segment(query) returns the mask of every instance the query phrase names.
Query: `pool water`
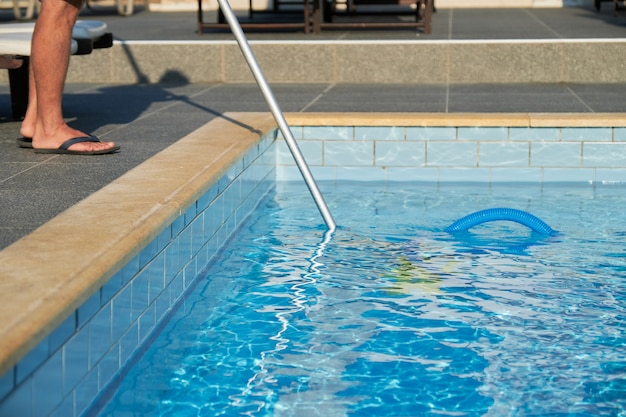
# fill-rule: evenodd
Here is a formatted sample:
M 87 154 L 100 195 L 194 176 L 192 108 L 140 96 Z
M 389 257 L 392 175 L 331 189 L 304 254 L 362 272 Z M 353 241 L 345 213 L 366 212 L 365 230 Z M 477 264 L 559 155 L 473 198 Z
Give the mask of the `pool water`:
M 369 416 L 626 416 L 626 185 L 452 184 L 338 182 L 319 185 L 339 227 L 333 234 L 324 233 L 323 222 L 307 190 L 299 183 L 281 183 L 225 251 L 130 370 L 100 416 Z M 493 207 L 512 207 L 530 212 L 560 232 L 557 236 L 543 237 L 516 223 L 504 221 L 486 223 L 454 236 L 442 231 L 447 225 L 472 212 Z

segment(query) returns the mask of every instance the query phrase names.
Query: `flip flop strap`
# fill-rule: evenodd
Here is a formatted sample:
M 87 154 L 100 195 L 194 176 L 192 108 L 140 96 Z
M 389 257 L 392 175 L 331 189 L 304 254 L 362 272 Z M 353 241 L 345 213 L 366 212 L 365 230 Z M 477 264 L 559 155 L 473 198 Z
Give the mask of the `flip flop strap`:
M 92 135 L 88 136 L 85 136 L 73 138 L 68 140 L 62 144 L 59 148 L 60 149 L 64 150 L 68 150 L 71 146 L 78 143 L 93 142 L 100 142 L 100 140 L 96 137 Z

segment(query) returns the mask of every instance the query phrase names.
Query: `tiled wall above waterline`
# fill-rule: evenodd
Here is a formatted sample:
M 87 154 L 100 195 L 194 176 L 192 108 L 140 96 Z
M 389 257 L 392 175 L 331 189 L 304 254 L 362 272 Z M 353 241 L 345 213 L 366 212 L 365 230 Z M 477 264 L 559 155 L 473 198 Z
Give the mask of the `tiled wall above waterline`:
M 308 126 L 292 126 L 291 130 L 317 179 L 326 180 L 348 179 L 353 180 L 517 182 L 521 181 L 570 182 L 626 182 L 626 127 L 545 127 L 493 126 Z M 300 178 L 284 141 L 279 148 L 278 171 L 280 179 L 290 180 Z

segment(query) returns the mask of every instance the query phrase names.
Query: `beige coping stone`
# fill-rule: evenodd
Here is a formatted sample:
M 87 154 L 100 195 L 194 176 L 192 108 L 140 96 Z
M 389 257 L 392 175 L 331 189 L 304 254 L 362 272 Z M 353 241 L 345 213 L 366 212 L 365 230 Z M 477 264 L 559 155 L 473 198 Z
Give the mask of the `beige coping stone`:
M 449 127 L 454 126 L 465 127 L 498 127 L 502 126 L 513 127 L 626 127 L 626 113 L 360 113 L 286 113 L 285 117 L 290 125 L 299 126 L 382 126 Z
M 320 126 L 397 126 L 426 127 L 433 126 L 449 127 L 453 126 L 474 127 L 492 127 L 496 126 L 527 127 L 530 122 L 529 114 L 525 113 L 397 113 L 356 113 L 289 113 L 285 114 L 288 123 L 295 126 L 299 125 Z
M 626 127 L 626 113 L 539 113 L 530 114 L 530 126 L 533 127 Z
M 258 142 L 262 134 L 276 127 L 274 120 L 269 113 L 232 113 L 213 120 L 51 220 L 30 234 L 0 252 L 0 375 L 6 372 L 43 339 L 167 226 L 215 183 L 240 157 L 243 152 Z
M 0 375 L 4 374 L 44 338 L 189 206 L 206 191 L 239 159 L 243 152 L 258 142 L 262 134 L 277 126 L 270 113 L 227 113 L 203 126 L 56 217 L 33 232 L 0 252 Z M 290 125 L 331 126 L 343 125 L 358 126 L 546 126 L 626 126 L 626 117 L 621 114 L 589 114 L 465 113 L 289 113 L 284 115 Z

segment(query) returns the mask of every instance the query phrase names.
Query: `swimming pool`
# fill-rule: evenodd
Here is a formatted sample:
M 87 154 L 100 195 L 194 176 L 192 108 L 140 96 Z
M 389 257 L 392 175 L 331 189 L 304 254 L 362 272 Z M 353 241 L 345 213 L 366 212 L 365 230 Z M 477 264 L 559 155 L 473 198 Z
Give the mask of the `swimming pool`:
M 100 416 L 233 415 L 268 416 L 566 415 L 571 416 L 626 415 L 626 255 L 622 208 L 626 202 L 626 189 L 623 185 L 469 184 L 322 182 L 321 187 L 340 227 L 331 237 L 323 233 L 323 227 L 305 226 L 320 217 L 301 184 L 281 183 L 206 274 L 128 374 Z M 540 236 L 513 222 L 494 222 L 478 226 L 465 233 L 450 235 L 442 229 L 472 211 L 499 206 L 513 206 L 534 213 L 560 232 L 555 237 Z
M 222 247 L 238 234 L 241 225 L 276 181 L 302 180 L 281 140 L 276 140 L 276 124 L 267 113 L 231 113 L 207 124 L 1 252 L 0 306 L 0 416 L 83 416 L 96 398 L 101 398 L 163 325 L 172 310 L 210 262 L 223 256 Z M 406 180 L 444 184 L 450 182 L 480 182 L 486 187 L 503 183 L 626 184 L 626 119 L 618 114 L 367 114 L 299 114 L 286 115 L 318 181 L 379 181 L 385 188 Z M 65 235 L 64 246 L 52 249 L 47 243 Z M 322 224 L 317 215 L 306 219 L 308 226 Z M 26 253 L 39 253 L 38 263 L 22 255 Z M 502 250 L 518 251 L 513 243 Z

